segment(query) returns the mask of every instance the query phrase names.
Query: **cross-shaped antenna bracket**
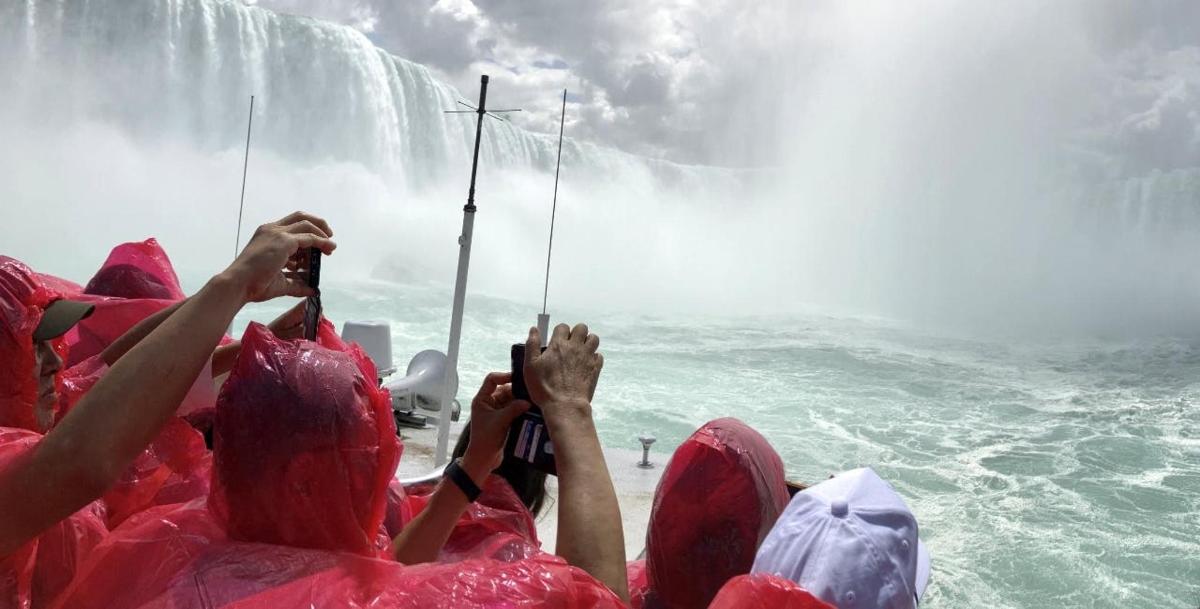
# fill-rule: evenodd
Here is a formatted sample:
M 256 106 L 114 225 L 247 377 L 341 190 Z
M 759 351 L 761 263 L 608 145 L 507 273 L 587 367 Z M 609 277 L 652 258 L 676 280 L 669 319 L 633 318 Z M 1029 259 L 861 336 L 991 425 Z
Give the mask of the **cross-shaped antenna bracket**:
M 484 111 L 484 114 L 501 121 L 509 122 L 509 119 L 498 115 L 495 113 L 502 113 L 519 112 L 523 110 L 519 109 L 511 109 L 489 110 Z M 465 107 L 470 108 L 470 110 L 447 110 L 443 113 L 479 113 L 479 109 L 460 99 L 457 103 Z

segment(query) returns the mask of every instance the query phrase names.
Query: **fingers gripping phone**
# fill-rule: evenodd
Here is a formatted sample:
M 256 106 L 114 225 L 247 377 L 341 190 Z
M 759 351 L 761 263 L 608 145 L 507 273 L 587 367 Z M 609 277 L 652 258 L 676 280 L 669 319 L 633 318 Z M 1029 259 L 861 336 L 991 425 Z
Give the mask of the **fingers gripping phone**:
M 321 260 L 322 251 L 314 247 L 309 250 L 307 270 L 307 285 L 315 291 L 314 295 L 307 297 L 304 315 L 304 338 L 311 341 L 316 339 L 317 330 L 322 311 L 322 307 L 319 289 Z
M 553 444 L 549 435 L 548 427 L 541 409 L 535 404 L 530 409 L 515 420 L 509 431 L 505 451 L 506 456 L 525 462 L 529 466 L 551 475 L 557 475 Z M 524 379 L 525 344 L 514 344 L 511 349 L 511 367 L 513 395 L 515 399 L 521 399 L 533 403 Z

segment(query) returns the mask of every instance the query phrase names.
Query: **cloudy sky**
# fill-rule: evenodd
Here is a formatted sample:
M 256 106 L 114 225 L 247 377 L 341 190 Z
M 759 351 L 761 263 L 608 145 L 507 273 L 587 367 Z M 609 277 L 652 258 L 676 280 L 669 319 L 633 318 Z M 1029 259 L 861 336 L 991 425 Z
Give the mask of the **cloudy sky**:
M 744 166 L 770 165 L 777 150 L 756 136 L 785 121 L 803 87 L 791 87 L 850 51 L 846 40 L 861 46 L 864 21 L 918 23 L 887 2 L 831 2 L 827 0 L 596 0 L 581 2 L 550 0 L 242 0 L 286 13 L 306 15 L 355 27 L 384 49 L 431 67 L 468 97 L 475 95 L 480 72 L 492 75 L 491 103 L 525 109 L 515 120 L 530 130 L 556 132 L 559 106 L 556 90 L 569 89 L 568 134 L 644 155 L 687 163 Z M 1106 73 L 1090 82 L 1103 90 L 1090 92 L 1112 103 L 1096 111 L 1104 129 L 1122 131 L 1119 144 L 1137 149 L 1139 158 L 1197 160 L 1200 147 L 1200 3 L 1183 0 L 1060 2 L 1045 11 L 1050 35 L 1081 36 Z M 911 5 L 909 13 L 925 12 L 930 19 L 955 19 L 969 7 L 933 1 Z M 1010 12 L 1035 13 L 1036 7 L 1018 3 Z M 994 19 L 1002 28 L 1004 14 Z

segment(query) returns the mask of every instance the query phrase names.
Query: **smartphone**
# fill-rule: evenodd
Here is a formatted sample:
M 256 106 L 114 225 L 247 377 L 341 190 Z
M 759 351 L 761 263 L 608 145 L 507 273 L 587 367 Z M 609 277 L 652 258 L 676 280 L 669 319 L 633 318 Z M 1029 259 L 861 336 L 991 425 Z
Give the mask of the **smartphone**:
M 308 257 L 307 276 L 307 285 L 316 291 L 314 295 L 307 297 L 304 316 L 304 338 L 308 340 L 315 340 L 320 317 L 322 312 L 322 307 L 319 289 L 321 260 L 322 252 L 316 248 L 310 248 Z
M 535 403 L 532 408 L 516 419 L 509 431 L 505 451 L 506 455 L 521 461 L 536 469 L 551 475 L 557 475 L 553 444 L 550 437 L 547 424 L 540 408 Z M 514 398 L 532 402 L 528 389 L 524 381 L 525 344 L 512 344 L 511 357 L 512 385 Z

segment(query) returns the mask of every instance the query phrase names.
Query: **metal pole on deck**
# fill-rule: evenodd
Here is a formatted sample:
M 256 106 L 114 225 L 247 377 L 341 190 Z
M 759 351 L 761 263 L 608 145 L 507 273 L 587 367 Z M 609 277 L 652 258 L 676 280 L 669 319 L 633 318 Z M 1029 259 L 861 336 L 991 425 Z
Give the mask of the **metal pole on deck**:
M 459 239 L 460 248 L 452 312 L 449 342 L 447 353 L 448 364 L 443 382 L 441 408 L 439 412 L 438 439 L 435 454 L 435 465 L 440 466 L 448 462 L 448 445 L 452 406 L 455 397 L 452 386 L 457 370 L 457 364 L 465 299 L 465 294 L 473 233 L 474 216 L 476 211 L 474 200 L 482 126 L 485 115 L 503 121 L 508 121 L 500 113 L 520 112 L 520 109 L 487 110 L 486 99 L 489 76 L 481 74 L 481 85 L 478 106 L 474 107 L 460 100 L 459 104 L 471 110 L 448 110 L 444 113 L 476 113 L 478 117 L 474 145 L 470 183 L 467 203 L 463 209 L 464 214 L 462 229 Z
M 482 75 L 479 102 L 475 111 L 478 114 L 468 199 L 463 209 L 463 219 L 462 230 L 459 240 L 459 255 L 454 295 L 447 357 L 448 361 L 443 386 L 435 461 L 435 466 L 440 466 L 448 462 L 448 446 L 452 406 L 455 396 L 451 394 L 452 377 L 457 370 L 457 364 L 465 299 L 465 292 L 467 280 L 476 208 L 474 200 L 481 132 L 486 110 L 485 106 L 488 82 L 488 75 Z

